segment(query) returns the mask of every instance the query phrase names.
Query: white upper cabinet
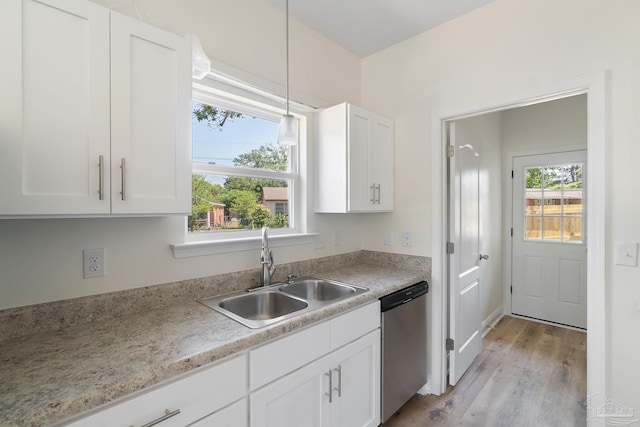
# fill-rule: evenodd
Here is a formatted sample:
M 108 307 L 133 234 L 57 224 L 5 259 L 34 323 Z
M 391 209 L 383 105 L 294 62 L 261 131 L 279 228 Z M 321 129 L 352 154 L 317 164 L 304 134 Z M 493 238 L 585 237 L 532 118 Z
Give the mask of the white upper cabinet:
M 111 125 L 111 174 L 114 191 L 112 195 L 112 213 L 191 213 L 191 45 L 187 40 L 112 11 L 111 16 Z
M 99 157 L 103 156 L 103 164 L 108 168 L 110 146 L 109 11 L 90 2 L 57 1 L 3 0 L 0 4 L 0 51 L 3 57 L 3 64 L 0 68 L 0 182 L 0 214 L 104 214 L 110 212 L 109 182 L 103 182 L 105 196 L 99 200 L 100 176 Z
M 0 216 L 57 216 L 127 214 L 162 214 L 190 212 L 190 44 L 181 38 L 120 15 L 88 1 L 52 0 L 3 0 L 0 4 L 0 50 L 4 59 L 0 74 Z M 123 158 L 125 166 L 124 174 L 120 168 Z M 123 177 L 125 196 L 122 201 Z
M 364 212 L 389 212 L 393 210 L 393 122 L 351 104 L 344 103 L 323 110 L 318 113 L 318 128 L 316 158 L 317 162 L 316 212 L 323 213 Z

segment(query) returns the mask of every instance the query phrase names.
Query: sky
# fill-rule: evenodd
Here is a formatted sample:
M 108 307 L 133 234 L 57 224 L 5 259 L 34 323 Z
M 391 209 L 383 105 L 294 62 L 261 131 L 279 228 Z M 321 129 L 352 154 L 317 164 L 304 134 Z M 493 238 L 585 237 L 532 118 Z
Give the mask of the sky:
M 204 122 L 199 122 L 192 116 L 193 161 L 229 165 L 233 165 L 233 159 L 239 155 L 250 151 L 268 143 L 276 144 L 278 133 L 279 123 L 244 115 L 241 117 L 227 120 L 222 128 L 211 128 Z M 227 176 L 206 175 L 206 180 L 214 184 L 223 185 Z
M 244 116 L 239 118 L 229 119 L 222 128 L 211 128 L 204 122 L 198 122 L 195 118 L 192 120 L 193 160 L 199 162 L 212 162 L 219 164 L 232 165 L 234 157 L 252 150 L 268 143 L 276 144 L 278 132 L 278 123 L 248 116 Z

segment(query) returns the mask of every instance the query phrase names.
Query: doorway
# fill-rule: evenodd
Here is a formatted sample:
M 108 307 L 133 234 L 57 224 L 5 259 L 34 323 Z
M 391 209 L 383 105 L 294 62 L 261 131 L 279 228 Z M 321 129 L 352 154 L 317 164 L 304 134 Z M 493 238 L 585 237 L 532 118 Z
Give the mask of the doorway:
M 443 393 L 446 387 L 447 365 L 447 352 L 444 345 L 448 327 L 447 298 L 448 289 L 446 247 L 446 232 L 447 205 L 445 139 L 447 126 L 450 122 L 493 112 L 502 111 L 582 94 L 588 96 L 587 121 L 587 144 L 590 166 L 589 179 L 593 184 L 587 190 L 587 197 L 590 201 L 586 214 L 589 219 L 587 226 L 589 238 L 587 260 L 587 331 L 587 355 L 588 359 L 587 374 L 588 394 L 605 393 L 605 380 L 604 335 L 605 326 L 604 311 L 604 237 L 605 145 L 605 73 L 597 73 L 531 90 L 502 101 L 481 105 L 474 108 L 458 108 L 449 113 L 434 114 L 432 121 L 432 141 L 443 141 L 433 144 L 433 187 L 434 191 L 432 280 L 433 284 L 431 319 L 433 324 L 442 326 L 433 331 L 431 342 L 431 381 L 426 391 L 436 394 Z M 510 311 L 510 293 L 504 290 L 505 313 Z M 505 236 L 506 247 L 509 241 Z

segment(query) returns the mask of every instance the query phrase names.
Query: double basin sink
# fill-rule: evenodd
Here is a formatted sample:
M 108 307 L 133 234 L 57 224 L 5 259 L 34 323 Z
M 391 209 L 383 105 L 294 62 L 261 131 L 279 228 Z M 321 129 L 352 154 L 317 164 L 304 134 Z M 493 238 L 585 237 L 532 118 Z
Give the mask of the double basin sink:
M 331 280 L 309 278 L 291 282 L 274 284 L 267 287 L 215 297 L 207 298 L 197 301 L 250 328 L 260 328 L 331 304 L 357 295 L 367 291 L 368 289 Z

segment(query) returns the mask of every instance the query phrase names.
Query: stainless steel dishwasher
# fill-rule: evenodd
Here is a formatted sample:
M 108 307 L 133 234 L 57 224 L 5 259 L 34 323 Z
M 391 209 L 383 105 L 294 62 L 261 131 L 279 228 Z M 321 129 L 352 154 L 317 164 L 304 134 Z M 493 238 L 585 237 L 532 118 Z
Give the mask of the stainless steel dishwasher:
M 428 284 L 425 280 L 416 284 L 381 298 L 382 333 L 381 337 L 382 359 L 382 421 L 384 422 L 412 397 L 427 381 L 427 326 L 426 295 L 428 291 Z

